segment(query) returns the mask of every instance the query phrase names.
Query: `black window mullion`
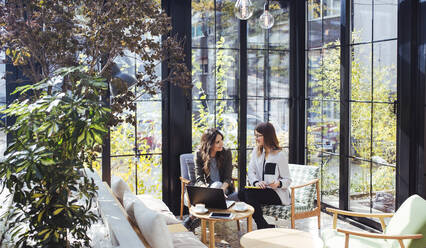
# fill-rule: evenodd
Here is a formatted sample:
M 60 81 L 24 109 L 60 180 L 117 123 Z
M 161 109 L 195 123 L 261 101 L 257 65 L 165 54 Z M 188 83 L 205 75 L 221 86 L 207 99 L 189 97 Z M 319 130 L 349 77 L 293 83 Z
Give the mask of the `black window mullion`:
M 352 0 L 341 0 L 341 35 L 340 33 L 341 41 L 341 59 L 340 61 L 341 65 L 340 78 L 341 82 L 340 89 L 340 96 L 341 100 L 340 109 L 340 143 L 339 166 L 340 177 L 339 178 L 339 209 L 349 210 L 349 187 L 350 183 L 349 172 L 350 138 L 351 137 L 350 130 L 350 93 L 351 53 L 352 49 L 350 45 L 351 39 L 351 6 Z
M 293 0 L 290 3 L 290 62 L 289 64 L 290 68 L 289 77 L 290 82 L 289 117 L 289 163 L 305 164 L 305 99 L 305 41 L 305 1 Z
M 247 80 L 247 62 L 247 20 L 240 20 L 239 24 L 240 40 L 240 55 L 239 68 L 240 72 L 239 89 L 239 105 L 238 140 L 238 157 L 239 179 L 239 190 L 242 190 L 246 184 L 246 175 L 247 153 Z

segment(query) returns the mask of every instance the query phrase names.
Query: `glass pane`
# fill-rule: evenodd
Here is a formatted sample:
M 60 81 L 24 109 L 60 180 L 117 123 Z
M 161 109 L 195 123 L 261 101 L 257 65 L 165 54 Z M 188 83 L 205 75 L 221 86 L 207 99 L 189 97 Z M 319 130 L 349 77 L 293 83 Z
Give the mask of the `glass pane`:
M 192 144 L 193 150 L 196 150 L 200 142 L 202 133 L 208 128 L 212 128 L 215 127 L 215 100 L 193 100 L 192 103 Z
M 397 124 L 396 115 L 393 111 L 393 104 L 383 104 L 375 103 L 373 111 L 374 111 L 373 132 L 373 153 L 372 160 L 375 162 L 380 163 L 380 165 L 389 165 L 396 166 L 396 128 Z
M 308 101 L 307 104 L 308 109 L 307 130 L 306 129 L 307 137 L 307 147 L 311 149 L 315 149 L 321 151 L 326 155 L 337 154 L 339 150 L 339 141 L 340 115 L 339 102 L 327 101 Z
M 273 125 L 275 129 L 278 139 L 279 143 L 281 147 L 289 147 L 289 107 L 288 100 L 270 100 L 270 105 L 269 116 L 269 120 Z M 248 117 L 248 121 L 252 122 L 252 118 Z
M 374 33 L 373 37 L 375 41 L 378 40 L 397 38 L 397 31 L 398 23 L 397 25 L 398 11 L 398 0 L 374 0 Z
M 261 100 L 248 100 L 247 103 L 247 146 L 250 147 L 254 147 L 255 145 L 254 132 L 255 127 L 260 123 L 267 119 L 265 117 L 264 105 L 264 101 L 263 99 Z
M 323 104 L 323 116 L 322 135 L 323 133 L 322 140 L 322 151 L 330 153 L 337 154 L 339 153 L 340 133 L 340 102 L 326 101 Z
M 133 125 L 129 123 L 124 122 L 122 123 L 121 123 L 117 126 L 111 128 L 111 139 L 110 143 L 111 147 L 111 155 L 132 155 L 136 152 L 134 152 L 135 144 L 135 129 Z
M 323 99 L 327 99 L 340 100 L 340 48 L 332 48 L 328 49 L 324 49 L 322 56 L 323 62 L 322 60 L 321 74 L 314 76 L 318 79 L 318 83 L 322 88 Z
M 350 150 L 351 156 L 358 157 L 366 159 L 371 159 L 371 103 L 351 103 L 351 148 Z
M 270 88 L 270 97 L 285 98 L 289 98 L 289 58 L 288 53 L 279 53 L 275 52 L 269 54 L 269 70 L 265 73 L 269 73 L 270 85 L 269 90 Z
M 339 156 L 334 156 L 325 154 L 322 157 L 322 164 L 323 162 L 321 173 L 322 178 L 321 179 L 321 185 L 322 201 L 333 206 L 338 207 L 339 205 Z
M 161 155 L 151 155 L 147 156 L 141 156 L 138 158 L 136 158 L 137 164 L 137 194 L 149 194 L 154 196 L 159 199 L 163 198 L 162 197 L 162 167 L 161 169 L 162 162 Z
M 214 2 L 216 1 L 210 0 L 206 1 L 202 0 L 192 0 L 192 17 L 191 21 L 192 25 L 191 27 L 192 31 L 192 46 L 199 48 L 215 48 L 215 29 Z
M 135 167 L 135 163 L 136 165 L 137 159 L 133 156 L 129 156 L 127 157 L 112 157 L 111 160 L 111 176 L 117 176 L 123 179 L 129 186 L 132 191 L 132 192 L 136 192 Z
M 162 139 L 162 128 L 161 130 L 162 122 L 162 114 L 161 101 L 145 101 L 143 102 L 137 102 L 137 141 L 138 153 L 142 154 L 149 153 L 161 153 Z
M 264 78 L 265 60 L 264 51 L 252 50 L 248 50 L 248 57 L 247 66 L 248 80 L 247 93 L 248 97 L 264 97 Z
M 306 101 L 307 113 L 306 136 L 306 146 L 308 149 L 312 149 L 320 151 L 322 146 L 322 129 L 321 125 L 322 119 L 322 101 Z
M 354 211 L 363 212 L 369 212 L 371 203 L 370 190 L 371 181 L 370 179 L 371 175 L 370 170 L 371 162 L 364 161 L 355 159 L 350 159 L 350 184 L 349 209 Z
M 322 10 L 321 1 L 319 0 L 308 0 L 307 7 L 307 44 L 308 48 L 310 48 L 321 47 L 323 42 L 322 37 L 323 39 L 322 33 L 323 35 L 322 28 Z
M 214 99 L 215 97 L 215 49 L 192 49 L 192 78 L 194 86 L 192 91 L 193 99 Z
M 373 203 L 373 211 L 378 211 L 383 212 L 390 213 L 395 211 L 395 189 L 396 181 L 395 183 L 396 174 L 396 170 L 395 166 L 380 166 L 381 162 L 375 162 L 373 158 L 373 173 L 372 177 L 373 197 L 372 201 Z
M 239 48 L 239 23 L 238 19 L 234 16 L 234 10 L 235 0 L 231 1 L 227 0 L 228 1 L 210 1 L 216 3 L 216 40 L 217 42 L 223 38 L 224 42 L 224 47 L 229 48 Z
M 279 9 L 278 4 L 273 5 L 278 9 L 273 9 L 272 5 L 271 3 L 270 11 L 274 18 L 274 23 L 273 27 L 269 30 L 269 47 L 275 49 L 289 49 L 289 9 L 286 5 Z
M 216 68 L 215 66 L 216 73 L 216 99 L 223 99 L 236 98 L 238 95 L 237 89 L 238 90 L 237 86 L 239 75 L 238 61 L 237 60 L 239 52 L 234 50 L 226 49 L 216 49 Z
M 322 92 L 319 81 L 321 81 L 323 77 L 322 70 L 322 57 L 321 50 L 313 50 L 307 52 L 308 63 L 307 64 L 307 96 L 311 99 L 317 98 L 321 99 L 322 97 Z
M 306 154 L 307 159 L 306 163 L 309 165 L 312 165 L 321 166 L 322 162 L 322 153 L 319 151 L 314 149 L 310 149 L 308 148 L 306 152 L 307 152 L 307 156 Z
M 254 6 L 254 10 L 253 14 L 251 18 L 247 20 L 247 25 L 248 29 L 247 34 L 247 48 L 250 49 L 255 49 L 257 48 L 262 49 L 267 47 L 267 36 L 268 30 L 265 30 L 260 27 L 259 22 L 259 18 L 262 14 L 264 10 L 264 1 L 252 1 L 252 2 Z
M 352 28 L 353 26 L 352 35 L 352 42 L 356 43 L 363 42 L 370 42 L 372 39 L 372 4 L 373 0 L 353 0 L 353 7 L 351 15 L 352 19 Z M 384 22 L 381 21 L 378 21 L 382 26 Z
M 217 100 L 216 103 L 216 109 L 215 113 L 216 127 L 225 135 L 224 146 L 227 148 L 231 148 L 235 149 L 238 148 L 238 116 L 237 101 L 221 101 Z
M 323 21 L 322 26 L 323 24 L 323 29 L 324 43 L 326 44 L 330 42 L 334 42 L 338 40 L 340 40 L 340 0 L 323 0 Z
M 374 101 L 387 102 L 392 102 L 397 100 L 397 40 L 374 43 L 373 48 L 374 54 L 373 59 L 373 73 L 373 81 L 374 93 L 373 97 Z
M 351 79 L 351 100 L 358 100 L 371 101 L 372 97 L 371 70 L 371 59 L 372 55 L 371 52 L 372 44 L 367 44 L 363 45 L 358 45 L 353 47 L 353 51 Z

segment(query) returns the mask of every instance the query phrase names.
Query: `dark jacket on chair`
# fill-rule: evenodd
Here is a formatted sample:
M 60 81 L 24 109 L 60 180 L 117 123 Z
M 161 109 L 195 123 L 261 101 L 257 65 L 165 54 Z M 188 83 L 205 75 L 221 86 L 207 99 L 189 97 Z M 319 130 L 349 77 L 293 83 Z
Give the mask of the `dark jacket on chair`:
M 221 165 L 219 171 L 220 181 L 223 183 L 227 182 L 230 185 L 229 188 L 228 194 L 234 192 L 234 187 L 232 181 L 232 168 L 233 170 L 232 161 L 232 155 L 231 151 L 227 149 L 223 149 L 223 151 L 221 151 L 224 155 L 223 165 Z M 204 186 L 208 187 L 212 182 L 210 178 L 210 175 L 206 175 L 203 169 L 204 165 L 204 160 L 202 159 L 201 152 L 197 151 L 194 157 L 196 181 L 195 184 L 197 186 Z M 219 161 L 216 162 L 219 163 Z M 218 167 L 219 169 L 219 164 Z

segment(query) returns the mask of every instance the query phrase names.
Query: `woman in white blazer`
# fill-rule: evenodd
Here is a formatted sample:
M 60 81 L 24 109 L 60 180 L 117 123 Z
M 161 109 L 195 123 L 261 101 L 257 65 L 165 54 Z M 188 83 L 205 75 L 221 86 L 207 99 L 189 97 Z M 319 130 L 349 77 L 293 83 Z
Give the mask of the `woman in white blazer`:
M 253 150 L 250 162 L 248 166 L 248 179 L 251 185 L 257 187 L 243 190 L 238 195 L 240 199 L 253 206 L 255 211 L 253 217 L 257 225 L 258 229 L 273 227 L 273 225 L 269 225 L 263 217 L 261 206 L 269 204 L 274 205 L 286 205 L 290 204 L 290 195 L 288 189 L 292 181 L 290 177 L 287 154 L 279 147 L 279 143 L 275 131 L 275 129 L 271 123 L 261 123 L 255 128 L 256 148 Z

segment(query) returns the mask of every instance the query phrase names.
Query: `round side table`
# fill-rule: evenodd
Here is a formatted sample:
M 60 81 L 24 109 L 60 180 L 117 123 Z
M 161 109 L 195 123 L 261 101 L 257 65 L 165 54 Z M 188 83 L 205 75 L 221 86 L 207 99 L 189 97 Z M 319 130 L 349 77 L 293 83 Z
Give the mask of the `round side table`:
M 250 232 L 252 229 L 252 215 L 254 212 L 254 208 L 250 205 L 246 203 L 247 209 L 246 211 L 237 211 L 233 209 L 235 205 L 226 210 L 222 209 L 208 209 L 209 211 L 203 214 L 198 214 L 194 212 L 192 206 L 189 210 L 190 214 L 196 217 L 201 219 L 201 241 L 207 245 L 206 233 L 207 227 L 207 221 L 209 224 L 209 248 L 215 248 L 215 243 L 214 232 L 215 234 L 214 225 L 216 222 L 231 221 L 235 221 L 247 218 L 247 232 Z M 210 212 L 227 213 L 234 213 L 234 217 L 231 219 L 209 218 Z

